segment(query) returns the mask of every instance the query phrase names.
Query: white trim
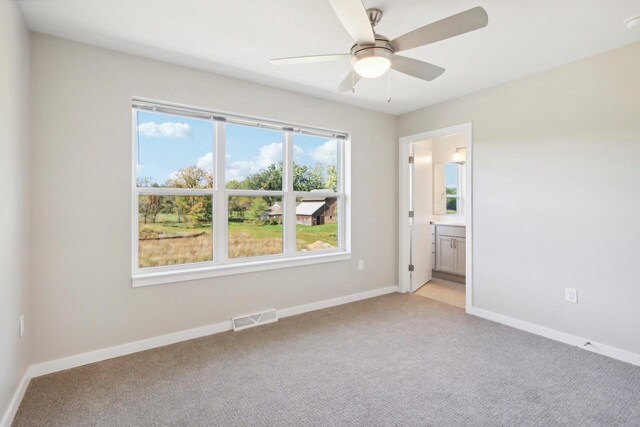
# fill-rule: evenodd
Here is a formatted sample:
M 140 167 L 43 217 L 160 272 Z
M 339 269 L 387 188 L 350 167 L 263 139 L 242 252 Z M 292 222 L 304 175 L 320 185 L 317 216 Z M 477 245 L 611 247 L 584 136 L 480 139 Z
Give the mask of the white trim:
M 282 200 L 283 248 L 284 255 L 290 256 L 296 253 L 297 235 L 296 226 L 297 222 L 296 207 L 296 197 L 293 193 L 294 169 L 294 148 L 293 134 L 290 132 L 284 132 L 283 136 L 284 156 L 284 164 L 288 166 L 284 168 L 283 175 L 283 187 L 287 194 Z
M 634 353 L 611 346 L 546 327 L 522 320 L 475 307 L 467 308 L 468 314 L 499 323 L 553 340 L 574 346 L 618 360 L 640 366 L 640 354 Z M 588 341 L 591 344 L 585 346 Z
M 256 127 L 262 127 L 273 130 L 284 131 L 288 129 L 296 133 L 322 137 L 339 139 L 348 137 L 348 132 L 338 130 L 323 128 L 318 128 L 310 125 L 298 124 L 294 124 L 287 122 L 283 122 L 263 117 L 241 115 L 234 113 L 214 110 L 206 108 L 139 97 L 132 97 L 132 105 L 134 109 L 138 109 L 181 117 L 187 117 L 202 120 L 225 121 L 230 123 Z
M 307 265 L 350 260 L 351 252 L 339 252 L 334 249 L 329 252 L 317 253 L 309 256 L 307 251 L 288 257 L 265 257 L 261 260 L 260 257 L 253 257 L 248 261 L 240 263 L 233 263 L 191 268 L 176 269 L 132 275 L 132 287 L 138 287 L 179 282 L 231 275 L 240 274 L 284 268 L 288 268 Z
M 137 186 L 137 179 L 138 149 L 139 145 L 138 136 L 138 127 L 137 110 L 131 109 L 131 116 L 132 148 L 132 178 L 134 188 L 131 192 L 131 204 L 130 208 L 131 222 L 131 230 L 132 234 L 131 239 L 131 271 L 134 272 L 138 270 L 139 256 L 139 244 L 138 240 L 139 232 L 139 206 L 138 208 L 139 199 L 138 192 L 134 190 Z
M 232 324 L 230 320 L 205 326 L 146 339 L 62 358 L 33 365 L 29 368 L 32 377 L 36 377 L 84 365 L 134 353 L 226 331 L 232 330 Z M 282 318 L 357 301 L 396 292 L 398 291 L 398 286 L 389 286 L 358 293 L 277 310 L 278 317 Z
M 13 421 L 32 377 L 31 371 L 31 367 L 27 367 L 23 376 L 0 422 L 0 427 L 10 427 Z
M 224 122 L 216 121 L 214 131 L 214 138 L 215 168 L 214 172 L 215 180 L 214 185 L 216 190 L 214 196 L 214 202 L 212 223 L 213 227 L 213 249 L 214 247 L 213 260 L 214 263 L 225 263 L 228 259 L 228 221 L 227 200 L 224 191 L 226 184 L 225 179 L 226 157 L 225 152 L 226 148 L 224 143 L 226 132 L 226 126 Z
M 399 279 L 400 292 L 410 292 L 410 277 L 408 269 L 410 233 L 408 212 L 410 208 L 409 203 L 409 167 L 408 160 L 410 144 L 416 142 L 464 133 L 466 137 L 466 148 L 465 187 L 464 209 L 466 240 L 466 264 L 465 268 L 466 296 L 466 307 L 467 313 L 473 306 L 473 187 L 472 183 L 473 171 L 473 127 L 471 122 L 444 128 L 425 132 L 400 138 L 399 143 Z
M 398 286 L 388 286 L 358 293 L 315 302 L 307 304 L 281 309 L 277 311 L 279 318 L 283 318 L 296 315 L 318 310 L 341 305 L 384 295 L 396 292 L 399 290 Z
M 403 143 L 401 138 L 399 146 L 399 238 L 399 285 L 400 291 L 405 293 L 410 291 L 410 276 L 407 271 L 411 254 L 410 224 L 407 216 L 408 212 L 411 208 L 409 195 L 411 183 L 410 168 L 408 163 L 408 159 L 411 154 L 411 148 L 410 143 Z

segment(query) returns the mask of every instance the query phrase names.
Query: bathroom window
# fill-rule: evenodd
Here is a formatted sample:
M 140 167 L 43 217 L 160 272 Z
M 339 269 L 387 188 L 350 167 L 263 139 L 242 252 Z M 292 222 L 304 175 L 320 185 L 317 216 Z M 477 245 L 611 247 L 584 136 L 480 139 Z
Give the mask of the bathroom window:
M 462 210 L 463 196 L 462 192 L 463 186 L 462 182 L 463 168 L 461 164 L 455 163 L 447 163 L 445 166 L 445 186 L 446 208 L 446 215 L 462 215 Z

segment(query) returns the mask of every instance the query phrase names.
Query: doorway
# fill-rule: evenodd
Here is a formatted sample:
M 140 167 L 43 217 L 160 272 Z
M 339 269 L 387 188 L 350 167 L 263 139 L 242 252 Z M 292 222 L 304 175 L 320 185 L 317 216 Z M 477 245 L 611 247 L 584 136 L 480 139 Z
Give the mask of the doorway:
M 399 146 L 400 223 L 399 282 L 401 292 L 412 292 L 459 307 L 463 305 L 468 312 L 472 305 L 473 272 L 472 245 L 472 142 L 472 123 L 459 125 L 401 138 Z

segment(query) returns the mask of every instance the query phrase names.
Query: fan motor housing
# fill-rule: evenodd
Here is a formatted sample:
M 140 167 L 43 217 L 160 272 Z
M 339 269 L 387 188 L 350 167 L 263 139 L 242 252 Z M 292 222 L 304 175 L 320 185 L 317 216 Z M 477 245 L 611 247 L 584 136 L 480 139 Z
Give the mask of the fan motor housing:
M 391 62 L 395 53 L 387 38 L 376 34 L 375 37 L 375 44 L 369 45 L 363 45 L 355 44 L 351 49 L 351 61 L 353 65 L 360 60 L 369 57 L 382 57 L 386 58 Z

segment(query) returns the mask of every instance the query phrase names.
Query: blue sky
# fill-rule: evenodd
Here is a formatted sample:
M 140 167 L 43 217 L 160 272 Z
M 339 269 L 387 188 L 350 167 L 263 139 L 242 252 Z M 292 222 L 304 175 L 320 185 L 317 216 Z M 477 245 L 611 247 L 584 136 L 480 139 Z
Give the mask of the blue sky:
M 170 176 L 174 172 L 185 167 L 197 164 L 199 159 L 212 152 L 214 133 L 212 122 L 162 114 L 139 111 L 137 115 L 138 129 L 138 154 L 137 177 L 150 177 L 152 182 L 163 184 Z
M 458 184 L 458 175 L 459 169 L 458 164 L 447 163 L 445 167 L 445 186 L 448 187 L 457 188 Z
M 195 165 L 209 171 L 213 168 L 213 150 L 214 124 L 209 121 L 162 114 L 139 111 L 137 117 L 139 153 L 137 172 L 137 178 L 150 177 L 152 182 L 163 183 L 176 171 L 185 167 Z M 226 180 L 236 179 L 240 180 L 270 164 L 280 162 L 283 156 L 283 132 L 228 123 L 226 127 Z M 328 138 L 294 134 L 294 159 L 296 163 L 313 167 L 319 162 L 326 166 L 336 162 L 336 141 Z

